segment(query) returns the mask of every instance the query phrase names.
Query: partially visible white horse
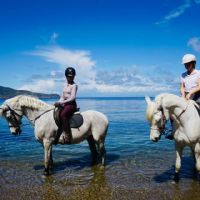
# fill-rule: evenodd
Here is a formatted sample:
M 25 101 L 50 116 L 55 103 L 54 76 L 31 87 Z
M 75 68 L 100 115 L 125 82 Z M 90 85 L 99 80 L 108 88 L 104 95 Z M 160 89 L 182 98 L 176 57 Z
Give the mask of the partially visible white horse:
M 52 146 L 56 140 L 58 127 L 55 122 L 53 114 L 55 107 L 40 100 L 29 96 L 20 95 L 10 99 L 6 100 L 0 108 L 0 116 L 3 116 L 7 120 L 10 130 L 13 134 L 18 135 L 21 133 L 21 120 L 23 116 L 26 116 L 27 118 L 34 127 L 35 136 L 38 141 L 43 144 L 44 150 L 44 156 L 45 174 L 49 175 L 49 168 L 53 166 L 52 151 Z M 108 127 L 108 121 L 107 117 L 103 114 L 96 111 L 89 110 L 81 113 L 84 121 L 82 125 L 78 128 L 71 128 L 72 136 L 72 144 L 79 143 L 87 138 L 94 162 L 97 159 L 98 153 L 96 146 L 97 145 L 101 158 L 102 165 L 106 164 L 105 163 L 106 149 L 105 151 L 104 143 Z M 63 143 L 63 139 L 62 134 L 59 139 L 58 143 Z
M 172 94 L 161 94 L 156 96 L 155 100 L 151 101 L 149 97 L 145 98 L 147 104 L 146 115 L 147 118 L 150 123 L 151 128 L 150 129 L 150 139 L 157 142 L 160 139 L 161 135 L 165 128 L 165 123 L 170 117 L 173 121 L 175 146 L 176 150 L 175 175 L 174 180 L 177 181 L 179 180 L 179 173 L 181 166 L 181 160 L 183 148 L 186 146 L 190 147 L 195 156 L 196 164 L 196 169 L 200 175 L 200 117 L 197 110 L 195 106 L 199 107 L 195 102 L 191 100 L 187 101 L 182 98 Z

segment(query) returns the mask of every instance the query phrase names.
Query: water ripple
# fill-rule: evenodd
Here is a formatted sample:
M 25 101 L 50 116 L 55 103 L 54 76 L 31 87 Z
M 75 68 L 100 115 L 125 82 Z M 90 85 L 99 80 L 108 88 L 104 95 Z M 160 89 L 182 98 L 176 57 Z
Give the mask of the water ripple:
M 55 199 L 59 200 L 66 199 L 70 200 L 81 199 L 159 199 L 198 199 L 200 190 L 199 185 L 194 179 L 193 172 L 194 164 L 190 154 L 190 150 L 186 148 L 184 151 L 181 174 L 181 182 L 177 185 L 173 185 L 174 165 L 175 159 L 174 142 L 163 139 L 158 143 L 152 143 L 149 139 L 149 126 L 145 118 L 145 104 L 144 99 L 124 98 L 122 99 L 79 99 L 78 103 L 82 110 L 92 109 L 102 111 L 108 116 L 110 123 L 105 144 L 107 152 L 106 167 L 91 166 L 91 155 L 86 141 L 80 144 L 70 146 L 58 145 L 53 147 L 54 167 L 51 175 L 47 177 L 43 175 L 43 148 L 35 139 L 33 130 L 31 126 L 24 126 L 22 134 L 18 137 L 12 136 L 4 119 L 0 119 L 0 186 L 1 200 L 18 199 Z M 55 100 L 48 100 L 51 104 Z M 28 123 L 25 119 L 23 122 Z

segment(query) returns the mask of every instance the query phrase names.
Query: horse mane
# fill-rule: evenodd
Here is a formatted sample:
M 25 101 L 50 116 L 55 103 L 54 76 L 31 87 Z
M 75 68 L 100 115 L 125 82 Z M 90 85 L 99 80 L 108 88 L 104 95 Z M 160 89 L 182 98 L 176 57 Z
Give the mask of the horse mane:
M 172 99 L 175 100 L 183 105 L 184 102 L 184 107 L 186 103 L 187 104 L 185 100 L 179 96 L 175 95 L 176 94 L 166 93 L 161 93 L 155 97 L 154 101 L 152 101 L 148 104 L 146 112 L 146 117 L 149 122 L 151 122 L 152 121 L 153 113 L 156 109 L 162 109 L 164 115 L 167 120 L 169 119 L 169 110 L 165 108 L 166 103 L 170 100 L 171 101 Z M 194 101 L 192 100 L 190 100 L 192 103 L 196 105 Z
M 169 93 L 160 93 L 162 94 L 158 94 L 155 98 L 155 102 L 158 101 L 162 101 L 160 100 L 166 96 L 173 95 L 171 96 L 176 96 L 176 95 Z
M 152 118 L 155 107 L 155 103 L 153 102 L 152 102 L 148 104 L 146 111 L 146 118 L 150 123 L 152 120 Z
M 6 103 L 11 103 L 15 104 L 20 107 L 25 107 L 33 109 L 42 109 L 40 108 L 45 109 L 52 108 L 55 106 L 45 103 L 46 102 L 42 101 L 41 100 L 36 98 L 36 97 L 24 95 L 20 95 L 16 96 L 10 99 L 6 100 Z
M 159 103 L 161 103 L 162 98 L 167 95 L 170 95 L 167 93 L 162 93 L 156 96 L 154 101 L 149 102 L 149 103 L 146 110 L 146 119 L 151 123 L 154 110 L 155 110 L 156 106 L 158 106 Z

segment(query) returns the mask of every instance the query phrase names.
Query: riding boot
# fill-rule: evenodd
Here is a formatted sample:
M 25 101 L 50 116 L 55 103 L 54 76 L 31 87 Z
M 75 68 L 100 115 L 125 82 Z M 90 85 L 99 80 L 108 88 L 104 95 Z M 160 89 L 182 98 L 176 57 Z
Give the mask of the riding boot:
M 69 120 L 65 118 L 63 121 L 62 126 L 64 134 L 63 141 L 64 139 L 64 144 L 71 144 L 72 135 L 71 134 L 71 130 L 69 122 Z

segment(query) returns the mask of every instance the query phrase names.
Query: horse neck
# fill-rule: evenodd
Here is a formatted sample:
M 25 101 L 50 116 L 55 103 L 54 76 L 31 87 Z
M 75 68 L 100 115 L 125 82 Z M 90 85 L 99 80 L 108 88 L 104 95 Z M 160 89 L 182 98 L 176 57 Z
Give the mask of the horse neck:
M 50 108 L 44 107 L 46 108 L 41 109 L 43 108 L 39 109 L 27 108 L 23 108 L 23 110 L 24 114 L 29 121 L 33 124 L 34 124 L 36 118 L 44 112 L 49 109 L 52 109 Z
M 177 96 L 173 95 L 169 95 L 168 97 L 167 95 L 165 99 L 164 97 L 163 103 L 165 108 L 169 110 L 169 114 L 172 115 L 179 116 L 182 111 L 186 109 L 187 105 L 187 102 L 185 101 L 181 98 Z

